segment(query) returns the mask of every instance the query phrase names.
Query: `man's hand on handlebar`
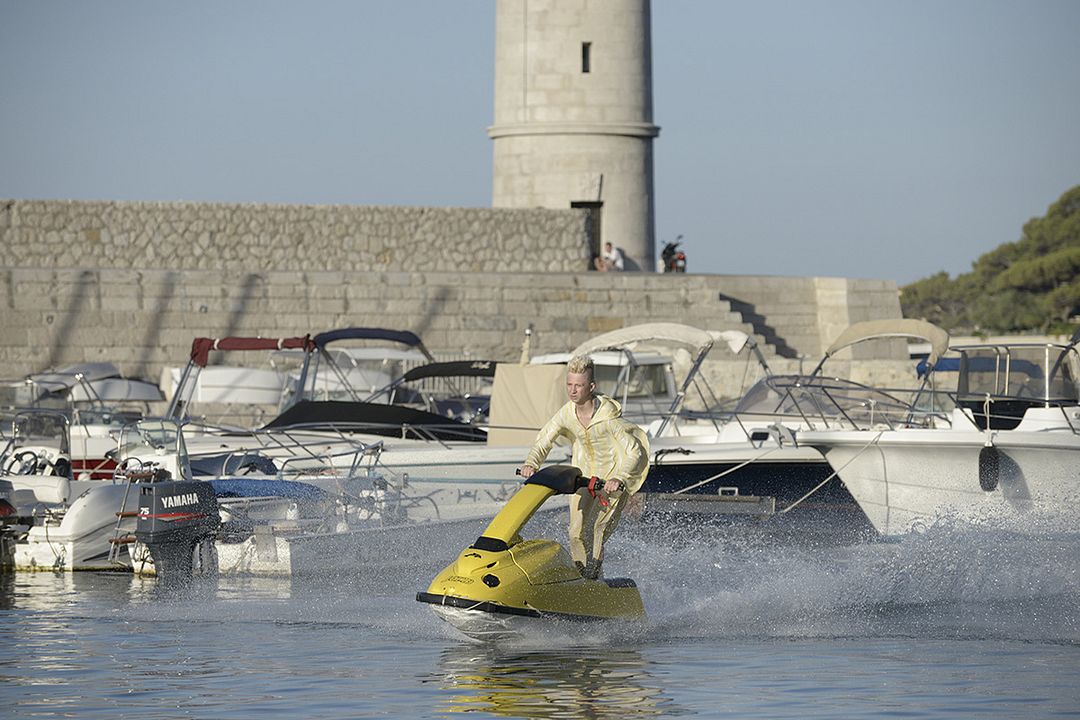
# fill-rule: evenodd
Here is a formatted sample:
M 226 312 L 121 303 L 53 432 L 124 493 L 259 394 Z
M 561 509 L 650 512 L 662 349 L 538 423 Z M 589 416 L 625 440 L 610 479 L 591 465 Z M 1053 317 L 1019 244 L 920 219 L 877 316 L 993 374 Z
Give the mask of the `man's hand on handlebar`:
M 625 489 L 623 483 L 617 479 L 608 479 L 604 485 L 604 492 L 608 494 Z
M 517 474 L 526 479 L 533 475 L 537 471 L 532 466 L 528 465 L 523 465 L 518 469 Z

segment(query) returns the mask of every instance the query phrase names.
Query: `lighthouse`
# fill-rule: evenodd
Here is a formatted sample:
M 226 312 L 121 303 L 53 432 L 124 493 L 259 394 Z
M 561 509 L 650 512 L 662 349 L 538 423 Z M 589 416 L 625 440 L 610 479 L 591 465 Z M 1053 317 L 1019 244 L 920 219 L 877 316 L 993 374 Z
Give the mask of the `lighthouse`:
M 591 250 L 598 253 L 607 241 L 624 252 L 627 269 L 653 271 L 655 266 L 653 167 L 653 140 L 660 132 L 652 120 L 650 0 L 496 0 L 494 122 L 487 132 L 493 141 L 493 207 L 583 208 L 590 210 Z

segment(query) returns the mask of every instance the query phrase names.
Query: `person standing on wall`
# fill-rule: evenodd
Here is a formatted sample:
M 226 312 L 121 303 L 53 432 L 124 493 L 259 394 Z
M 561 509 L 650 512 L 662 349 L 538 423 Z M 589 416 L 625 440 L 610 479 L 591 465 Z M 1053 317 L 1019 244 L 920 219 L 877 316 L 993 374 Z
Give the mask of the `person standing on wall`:
M 575 356 L 567 363 L 566 388 L 569 400 L 541 429 L 519 473 L 526 479 L 539 469 L 560 435 L 572 441 L 572 462 L 584 475 L 604 480 L 602 493 L 585 487 L 570 497 L 570 515 L 569 530 L 571 555 L 582 576 L 589 578 L 600 578 L 604 543 L 617 526 L 623 508 L 629 497 L 641 488 L 649 469 L 649 445 L 647 436 L 640 427 L 623 419 L 620 403 L 596 391 L 593 360 L 586 356 Z

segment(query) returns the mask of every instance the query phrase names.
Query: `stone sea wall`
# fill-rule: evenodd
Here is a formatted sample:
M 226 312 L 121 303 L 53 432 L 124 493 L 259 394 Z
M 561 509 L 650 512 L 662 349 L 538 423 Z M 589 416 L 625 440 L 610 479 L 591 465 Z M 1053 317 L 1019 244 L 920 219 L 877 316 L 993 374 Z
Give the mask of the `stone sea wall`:
M 679 322 L 710 330 L 740 329 L 755 336 L 776 370 L 789 372 L 813 363 L 841 330 L 856 321 L 900 316 L 897 288 L 892 281 L 725 275 L 581 272 L 588 240 L 583 211 L 313 207 L 155 203 L 107 203 L 0 201 L 0 242 L 5 252 L 0 274 L 0 378 L 16 378 L 51 367 L 86 361 L 113 361 L 127 374 L 156 379 L 164 367 L 185 363 L 193 337 L 234 335 L 291 336 L 350 326 L 374 326 L 416 331 L 437 356 L 517 360 L 526 328 L 532 328 L 532 353 L 565 351 L 596 333 L 644 322 Z M 720 350 L 706 369 L 724 394 L 738 393 L 743 365 Z
M 579 271 L 588 268 L 587 210 L 434 208 L 412 207 L 225 204 L 175 202 L 162 203 L 0 200 L 0 247 L 5 248 L 5 267 L 43 267 L 229 269 L 237 273 L 276 270 L 390 270 L 483 272 L 506 271 Z

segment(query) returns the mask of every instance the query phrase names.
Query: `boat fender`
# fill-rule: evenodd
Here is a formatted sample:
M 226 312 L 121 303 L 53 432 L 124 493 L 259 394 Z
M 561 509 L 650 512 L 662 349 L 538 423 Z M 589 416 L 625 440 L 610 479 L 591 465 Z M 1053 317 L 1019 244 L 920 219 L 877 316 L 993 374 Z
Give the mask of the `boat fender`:
M 979 480 L 980 486 L 984 491 L 989 492 L 997 489 L 999 483 L 1000 471 L 1000 458 L 999 453 L 996 447 L 991 445 L 987 445 L 981 448 L 978 461 L 979 469 Z

